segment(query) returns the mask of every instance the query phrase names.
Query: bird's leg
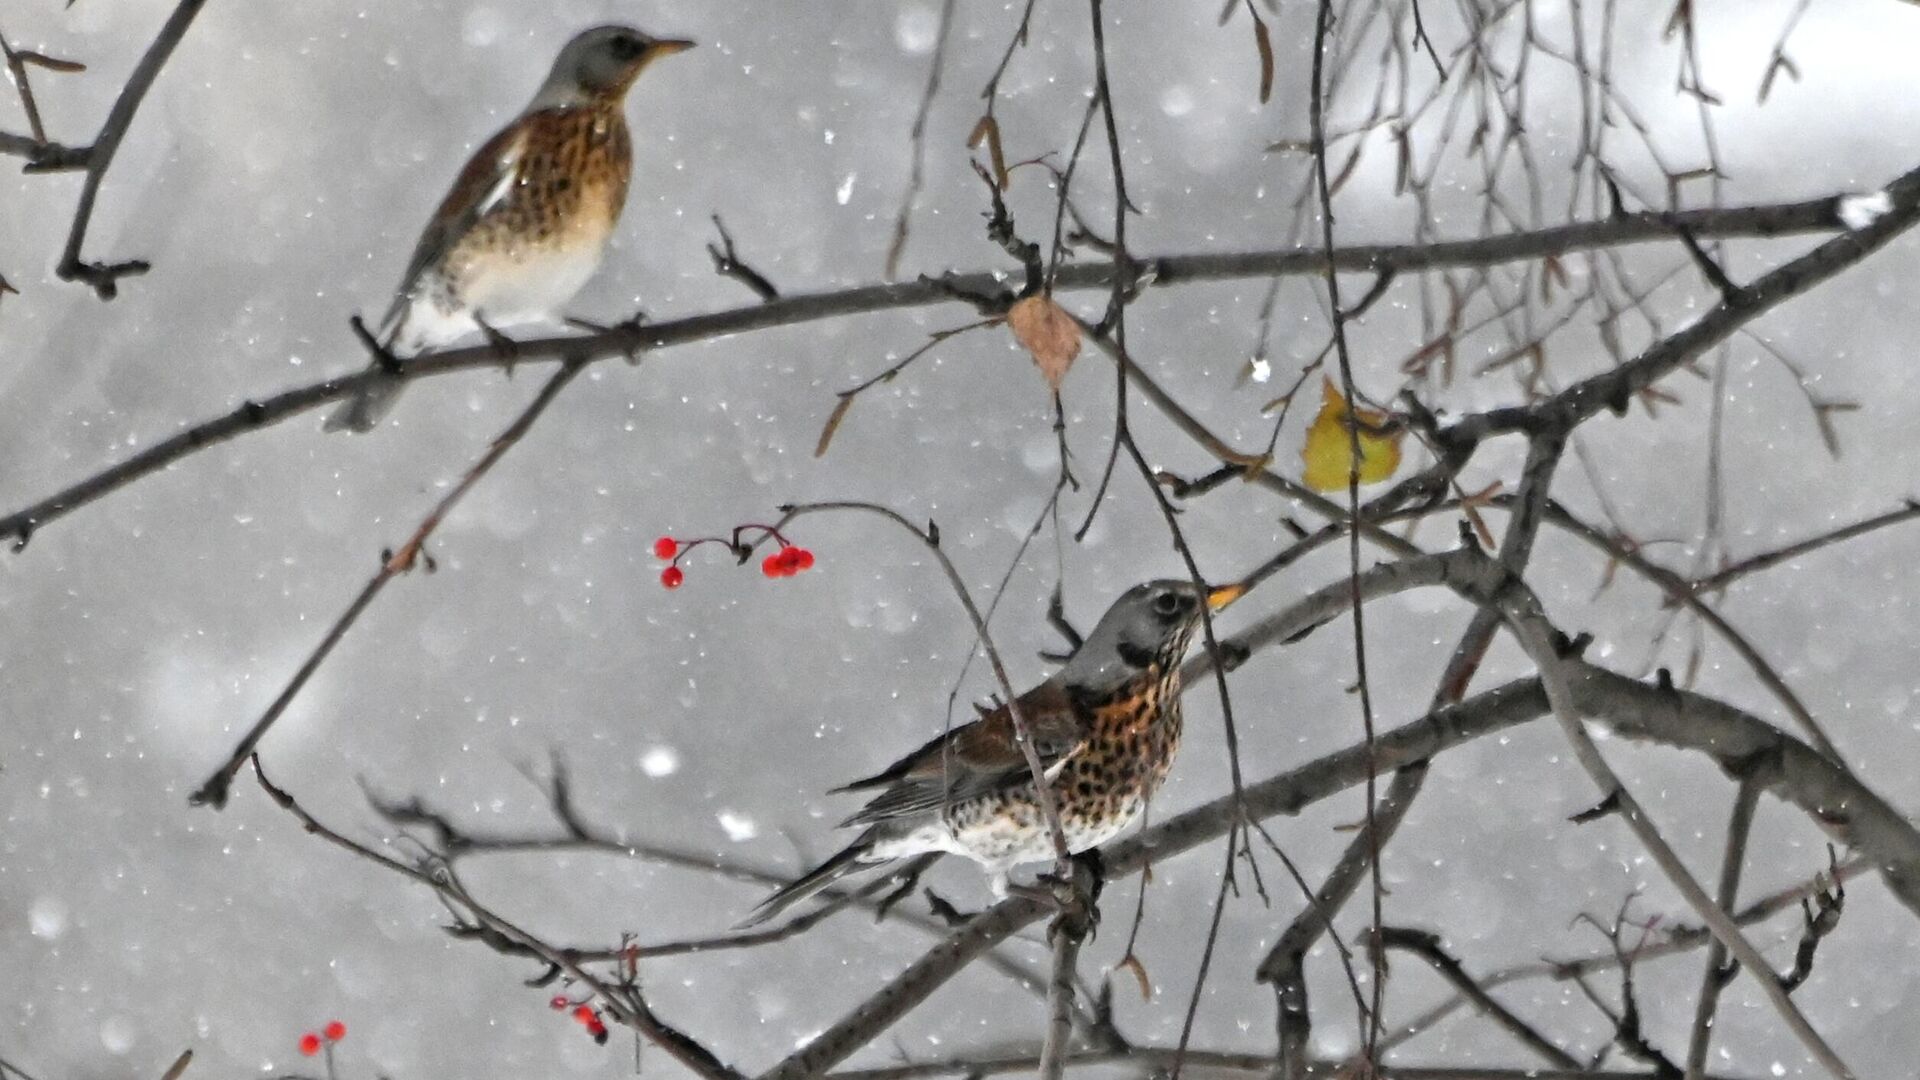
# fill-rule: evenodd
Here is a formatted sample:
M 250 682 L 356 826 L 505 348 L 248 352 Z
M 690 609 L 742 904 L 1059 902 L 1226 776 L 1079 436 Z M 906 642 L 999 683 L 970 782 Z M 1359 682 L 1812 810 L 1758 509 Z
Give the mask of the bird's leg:
M 397 375 L 401 373 L 402 362 L 387 345 L 381 343 L 368 329 L 360 316 L 356 314 L 349 319 L 351 328 L 363 346 L 371 355 L 374 365 L 390 375 Z
M 973 913 L 962 912 L 954 905 L 929 887 L 923 891 L 928 903 L 931 914 L 951 929 L 957 929 L 973 919 Z
M 884 882 L 887 890 L 880 898 L 875 907 L 875 922 L 883 920 L 894 906 L 912 894 L 925 870 L 939 857 L 937 852 L 918 856 L 888 876 Z
M 503 367 L 508 379 L 512 377 L 519 355 L 519 343 L 489 324 L 481 314 L 475 312 L 473 319 L 490 345 L 503 362 Z
M 1048 934 L 1069 930 L 1079 936 L 1088 937 L 1096 933 L 1100 918 L 1098 902 L 1105 880 L 1104 860 L 1097 848 L 1072 855 L 1070 875 L 1066 879 L 1052 873 L 1042 873 L 1032 885 L 1011 884 L 1006 887 L 1008 893 L 1055 907 L 1059 913 Z

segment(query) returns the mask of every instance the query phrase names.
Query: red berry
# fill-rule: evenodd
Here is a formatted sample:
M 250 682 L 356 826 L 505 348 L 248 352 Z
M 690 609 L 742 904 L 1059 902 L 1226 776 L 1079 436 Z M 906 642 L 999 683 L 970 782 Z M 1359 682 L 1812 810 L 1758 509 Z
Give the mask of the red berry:
M 597 1021 L 587 1028 L 597 1045 L 603 1045 L 608 1041 L 609 1031 L 603 1023 Z
M 577 1021 L 590 1026 L 598 1021 L 597 1015 L 592 1007 L 586 1004 L 582 1004 L 574 1008 L 573 1015 Z
M 566 1009 L 571 1003 L 567 996 L 563 995 L 556 995 L 550 1001 L 550 1007 L 557 1011 Z
M 670 566 L 661 572 L 660 581 L 664 588 L 671 590 L 680 587 L 684 581 L 684 572 L 676 566 Z
M 814 564 L 814 555 L 810 550 L 802 548 L 793 548 L 796 568 L 803 571 L 811 568 Z
M 336 1020 L 328 1023 L 324 1029 L 325 1038 L 329 1041 L 334 1042 L 341 1041 L 346 1036 L 347 1030 L 343 1022 Z
M 777 578 L 784 575 L 784 566 L 783 553 L 776 553 L 765 558 L 762 564 L 763 574 L 770 578 Z
M 657 558 L 664 560 L 672 560 L 678 552 L 678 542 L 670 536 L 663 536 L 654 541 L 653 552 Z
M 313 1056 L 319 1053 L 321 1048 L 321 1041 L 319 1035 L 311 1031 L 302 1036 L 299 1042 L 299 1051 L 306 1056 Z

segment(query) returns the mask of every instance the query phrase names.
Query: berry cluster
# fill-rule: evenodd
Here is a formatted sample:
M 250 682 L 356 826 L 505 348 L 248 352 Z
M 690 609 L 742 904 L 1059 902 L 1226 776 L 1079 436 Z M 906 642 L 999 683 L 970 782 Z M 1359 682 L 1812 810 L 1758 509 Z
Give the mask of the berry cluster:
M 565 995 L 556 995 L 550 1000 L 550 1005 L 556 1012 L 571 1009 L 571 1014 L 575 1021 L 583 1025 L 596 1044 L 603 1045 L 609 1040 L 609 1030 L 599 1012 L 587 1003 L 583 1002 L 576 1005 Z
M 314 1056 L 320 1053 L 324 1046 L 328 1047 L 344 1039 L 346 1035 L 346 1026 L 341 1021 L 336 1020 L 328 1022 L 320 1033 L 308 1031 L 299 1039 L 299 1051 L 306 1056 Z
M 792 544 L 777 528 L 768 525 L 749 524 L 736 527 L 729 537 L 704 537 L 685 539 L 662 535 L 654 542 L 652 550 L 655 557 L 670 563 L 660 574 L 661 586 L 670 590 L 680 587 L 685 582 L 685 573 L 679 562 L 694 548 L 707 544 L 717 544 L 725 547 L 741 562 L 746 562 L 753 555 L 753 547 L 745 538 L 748 533 L 759 532 L 759 540 L 772 539 L 777 545 L 777 550 L 762 561 L 761 566 L 764 575 L 770 578 L 791 577 L 814 566 L 814 555 L 810 550 Z

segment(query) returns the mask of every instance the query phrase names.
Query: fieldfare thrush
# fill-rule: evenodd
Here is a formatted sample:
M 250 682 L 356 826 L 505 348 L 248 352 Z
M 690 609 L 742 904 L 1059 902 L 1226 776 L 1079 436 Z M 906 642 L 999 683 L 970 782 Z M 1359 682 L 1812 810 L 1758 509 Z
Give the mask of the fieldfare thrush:
M 396 348 L 410 354 L 444 346 L 476 330 L 499 342 L 498 328 L 550 318 L 575 296 L 600 266 L 606 243 L 622 211 L 632 167 L 631 139 L 624 115 L 625 93 L 652 60 L 693 47 L 690 41 L 655 38 L 630 27 L 611 25 L 584 30 L 565 45 L 543 85 L 519 116 L 474 152 L 423 232 L 378 336 L 386 366 Z M 325 430 L 370 431 L 390 408 L 404 383 L 380 379 L 327 418 Z
M 1088 852 L 1118 835 L 1138 818 L 1167 775 L 1183 734 L 1180 704 L 1181 662 L 1207 606 L 1218 611 L 1244 593 L 1242 584 L 1202 590 L 1189 581 L 1161 580 L 1136 586 L 1119 597 L 1060 670 L 1017 700 L 1042 765 L 1071 853 Z M 917 749 L 882 772 L 834 791 L 881 790 L 868 804 L 841 824 L 865 829 L 852 843 L 798 880 L 769 896 L 739 925 L 756 926 L 853 871 L 933 852 L 964 855 L 989 871 L 995 895 L 1005 895 L 1007 872 L 1015 864 L 1052 858 L 1055 850 L 1008 707 L 1003 704 Z

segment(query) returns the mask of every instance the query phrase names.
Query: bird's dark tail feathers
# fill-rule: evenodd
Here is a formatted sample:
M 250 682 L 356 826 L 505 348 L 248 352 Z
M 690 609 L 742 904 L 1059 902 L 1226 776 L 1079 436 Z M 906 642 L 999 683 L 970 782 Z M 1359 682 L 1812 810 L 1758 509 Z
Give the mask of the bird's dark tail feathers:
M 399 380 L 379 379 L 368 384 L 351 399 L 329 415 L 322 429 L 328 432 L 345 430 L 357 433 L 364 433 L 373 430 L 392 407 L 405 384 Z
M 882 860 L 869 862 L 862 859 L 873 849 L 872 829 L 797 880 L 777 890 L 734 926 L 734 929 L 746 929 L 765 923 L 790 907 L 814 895 L 848 874 L 880 865 Z

